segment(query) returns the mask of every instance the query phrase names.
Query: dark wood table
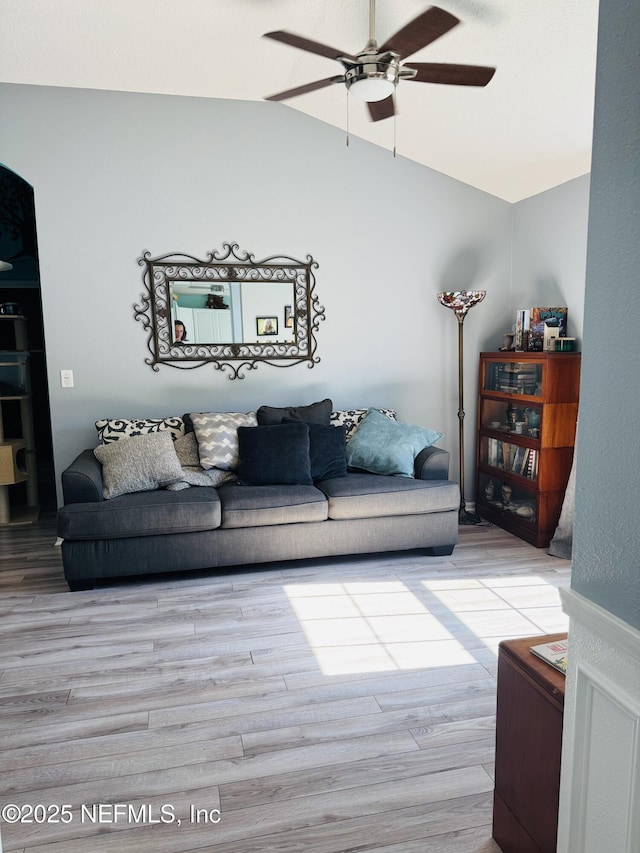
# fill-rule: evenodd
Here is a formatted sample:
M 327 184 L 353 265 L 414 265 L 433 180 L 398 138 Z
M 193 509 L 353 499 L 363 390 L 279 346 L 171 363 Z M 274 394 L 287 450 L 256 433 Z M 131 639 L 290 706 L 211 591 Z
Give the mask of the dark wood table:
M 504 853 L 555 853 L 556 849 L 565 681 L 565 676 L 530 651 L 531 646 L 567 638 L 566 633 L 507 640 L 500 643 L 498 661 L 495 778 L 493 825 L 493 837 Z

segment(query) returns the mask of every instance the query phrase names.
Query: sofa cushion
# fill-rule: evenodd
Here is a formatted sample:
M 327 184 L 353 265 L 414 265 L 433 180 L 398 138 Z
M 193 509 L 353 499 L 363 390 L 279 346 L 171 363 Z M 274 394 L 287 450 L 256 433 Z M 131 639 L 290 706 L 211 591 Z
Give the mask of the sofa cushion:
M 222 507 L 222 528 L 236 528 L 280 525 L 299 522 L 310 522 L 325 521 L 327 517 L 327 501 L 325 495 L 312 485 L 264 486 L 251 486 L 235 484 L 225 484 L 218 490 Z
M 318 488 L 328 497 L 328 518 L 336 520 L 430 513 L 453 510 L 459 508 L 459 486 L 451 481 L 428 481 L 366 473 L 349 473 L 346 478 L 327 480 L 318 484 Z
M 347 445 L 347 463 L 350 467 L 384 475 L 392 475 L 410 478 L 414 476 L 414 464 L 417 454 L 424 448 L 430 446 L 440 439 L 443 434 L 432 429 L 390 420 L 376 409 L 370 408 Z
M 224 470 L 235 470 L 238 463 L 238 445 L 237 430 L 239 426 L 257 426 L 256 412 L 242 413 L 233 412 L 221 413 L 209 412 L 211 413 L 191 413 L 190 417 L 192 422 L 198 443 L 198 449 L 201 466 L 206 469 L 217 468 Z
M 258 486 L 271 485 L 279 485 L 312 484 L 309 450 L 309 426 L 304 423 L 291 421 L 275 425 L 238 428 L 238 443 L 239 449 L 238 476 L 241 484 Z
M 346 430 L 346 442 L 350 441 L 357 428 L 368 412 L 367 407 L 362 409 L 342 410 L 332 412 L 330 418 L 330 424 L 333 426 L 344 426 Z M 393 421 L 397 420 L 397 415 L 396 411 L 388 408 L 380 408 L 376 407 L 378 411 Z
M 179 480 L 183 471 L 174 448 L 174 442 L 168 431 L 154 433 L 121 439 L 112 443 L 95 447 L 94 454 L 102 466 L 103 492 L 104 499 L 110 499 L 120 495 L 158 488 Z
M 95 422 L 99 443 L 106 444 L 116 441 L 122 438 L 142 435 L 167 430 L 175 439 L 185 434 L 185 425 L 181 417 L 170 417 L 168 418 L 124 419 L 101 419 Z
M 220 526 L 221 506 L 217 490 L 209 486 L 179 493 L 162 490 L 123 495 L 104 502 L 68 504 L 60 508 L 58 514 L 58 536 L 70 540 L 114 539 L 130 537 L 193 532 L 215 529 Z M 127 567 L 123 566 L 123 574 L 127 574 Z
M 330 398 L 305 406 L 281 407 L 261 406 L 257 411 L 257 418 L 259 426 L 280 424 L 284 418 L 307 423 L 316 423 L 328 426 L 330 422 L 331 412 L 333 404 Z

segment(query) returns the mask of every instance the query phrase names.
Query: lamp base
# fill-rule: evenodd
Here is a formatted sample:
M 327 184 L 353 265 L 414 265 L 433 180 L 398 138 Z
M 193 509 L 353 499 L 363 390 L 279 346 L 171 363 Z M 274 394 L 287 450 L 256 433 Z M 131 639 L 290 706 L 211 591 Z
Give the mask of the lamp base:
M 459 517 L 458 521 L 459 525 L 477 525 L 482 523 L 482 520 L 478 514 L 467 511 L 465 507 L 461 506 L 459 510 Z

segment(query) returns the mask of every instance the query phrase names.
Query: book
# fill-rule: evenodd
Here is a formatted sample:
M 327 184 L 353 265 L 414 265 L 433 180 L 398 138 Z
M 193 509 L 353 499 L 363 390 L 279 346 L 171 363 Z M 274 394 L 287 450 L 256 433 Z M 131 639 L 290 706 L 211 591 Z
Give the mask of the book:
M 515 350 L 525 351 L 542 352 L 544 347 L 545 324 L 553 325 L 556 337 L 565 337 L 567 333 L 567 318 L 568 310 L 566 306 L 559 307 L 534 307 L 527 309 L 520 309 L 516 310 L 515 339 Z
M 515 473 L 521 475 L 526 464 L 526 460 L 527 448 L 516 446 L 514 457 L 511 464 L 511 470 Z
M 530 648 L 531 652 L 564 674 L 566 674 L 568 649 L 568 639 L 563 640 L 558 640 L 554 642 L 535 645 Z

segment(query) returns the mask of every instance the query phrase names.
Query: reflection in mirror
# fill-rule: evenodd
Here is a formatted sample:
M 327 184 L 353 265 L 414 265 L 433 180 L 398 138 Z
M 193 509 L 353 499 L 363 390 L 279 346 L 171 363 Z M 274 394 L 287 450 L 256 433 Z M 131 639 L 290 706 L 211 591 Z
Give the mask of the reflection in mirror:
M 295 342 L 292 313 L 294 300 L 294 288 L 292 282 L 230 281 L 222 283 L 203 283 L 196 281 L 183 281 L 171 280 L 170 284 L 171 312 L 174 319 L 174 343 L 223 344 L 250 342 L 263 343 L 263 338 L 268 334 L 271 342 Z M 260 317 L 271 320 L 265 330 L 258 321 Z
M 275 256 L 259 261 L 233 244 L 224 243 L 222 252 L 211 252 L 204 261 L 188 255 L 174 254 L 152 258 L 147 251 L 137 262 L 145 267 L 144 280 L 146 288 L 141 304 L 134 306 L 135 317 L 148 332 L 147 346 L 152 357 L 145 360 L 157 372 L 159 363 L 189 369 L 211 362 L 216 369 L 229 371 L 229 378 L 243 378 L 245 370 L 255 369 L 260 362 L 282 367 L 305 362 L 312 368 L 317 362 L 315 333 L 325 316 L 316 296 L 314 270 L 318 265 L 309 255 L 305 262 L 283 256 Z

